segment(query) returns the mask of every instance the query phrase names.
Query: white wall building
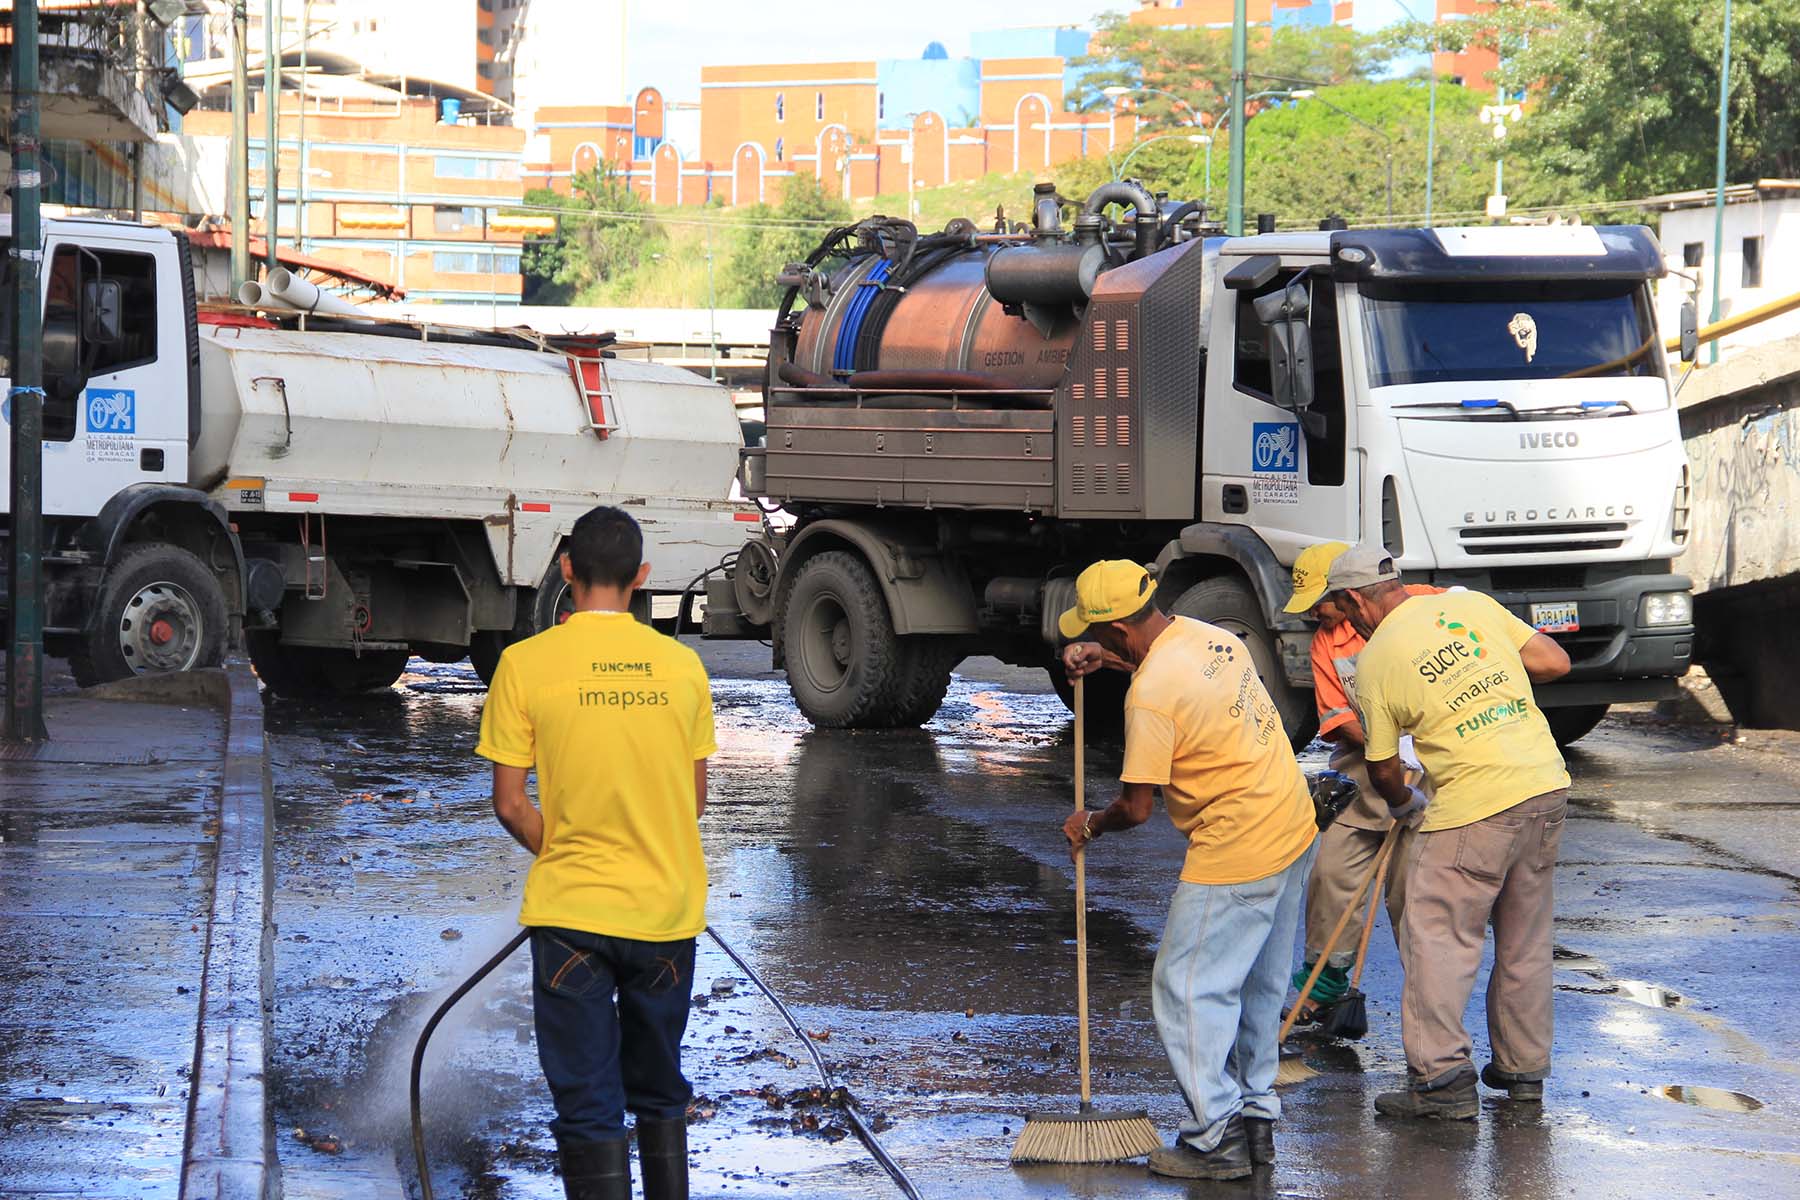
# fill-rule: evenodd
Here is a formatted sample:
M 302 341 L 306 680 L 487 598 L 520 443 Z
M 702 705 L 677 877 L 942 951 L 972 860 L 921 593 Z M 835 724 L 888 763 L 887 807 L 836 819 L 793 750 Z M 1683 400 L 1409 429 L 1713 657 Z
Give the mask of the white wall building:
M 1667 337 L 1679 330 L 1679 308 L 1684 299 L 1695 298 L 1702 327 L 1710 320 L 1715 275 L 1721 284 L 1721 319 L 1800 291 L 1800 180 L 1765 180 L 1727 187 L 1722 250 L 1715 262 L 1715 193 L 1712 189 L 1654 197 L 1645 206 L 1660 212 L 1659 238 L 1670 273 L 1662 282 L 1658 297 L 1658 320 Z M 1744 347 L 1800 333 L 1799 310 L 1760 323 L 1722 340 L 1721 348 Z
M 529 128 L 535 125 L 534 114 L 539 107 L 627 104 L 632 101 L 627 89 L 628 0 L 489 0 L 495 8 L 494 36 L 498 44 L 494 95 L 517 109 L 517 124 Z

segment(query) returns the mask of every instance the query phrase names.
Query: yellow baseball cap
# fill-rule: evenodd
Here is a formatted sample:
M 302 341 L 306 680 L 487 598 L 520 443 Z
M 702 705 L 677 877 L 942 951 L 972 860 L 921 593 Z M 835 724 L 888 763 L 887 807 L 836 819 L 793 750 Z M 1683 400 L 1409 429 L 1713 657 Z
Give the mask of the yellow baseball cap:
M 1343 554 L 1350 549 L 1348 544 L 1336 541 L 1315 544 L 1300 552 L 1293 566 L 1293 594 L 1283 611 L 1293 614 L 1308 612 L 1327 591 L 1330 567 Z
M 1110 560 L 1093 564 L 1080 574 L 1076 582 L 1077 603 L 1059 616 L 1059 630 L 1063 637 L 1073 640 L 1082 636 L 1092 624 L 1123 620 L 1141 611 L 1154 595 L 1155 583 L 1148 570 L 1138 563 L 1124 560 Z

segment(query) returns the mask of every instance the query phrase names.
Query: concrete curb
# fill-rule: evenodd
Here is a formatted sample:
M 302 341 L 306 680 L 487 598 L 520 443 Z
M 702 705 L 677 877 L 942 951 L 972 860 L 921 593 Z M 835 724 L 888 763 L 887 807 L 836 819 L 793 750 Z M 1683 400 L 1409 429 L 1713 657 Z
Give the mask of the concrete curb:
M 223 765 L 212 906 L 209 915 L 180 1193 L 182 1200 L 265 1200 L 278 1194 L 278 1177 L 266 1087 L 266 1064 L 273 996 L 272 857 L 273 817 L 259 686 L 246 661 L 237 657 L 220 670 L 165 677 L 171 689 L 202 690 L 227 716 L 227 738 Z M 126 681 L 135 688 L 151 681 Z

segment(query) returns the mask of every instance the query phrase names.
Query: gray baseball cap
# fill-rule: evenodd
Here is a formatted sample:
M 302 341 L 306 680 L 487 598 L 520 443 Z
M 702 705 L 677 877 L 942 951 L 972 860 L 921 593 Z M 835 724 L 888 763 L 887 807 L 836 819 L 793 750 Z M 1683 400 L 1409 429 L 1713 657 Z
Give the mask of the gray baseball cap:
M 1390 552 L 1379 543 L 1357 543 L 1336 557 L 1328 567 L 1325 592 L 1365 588 L 1386 581 L 1397 581 L 1401 575 Z

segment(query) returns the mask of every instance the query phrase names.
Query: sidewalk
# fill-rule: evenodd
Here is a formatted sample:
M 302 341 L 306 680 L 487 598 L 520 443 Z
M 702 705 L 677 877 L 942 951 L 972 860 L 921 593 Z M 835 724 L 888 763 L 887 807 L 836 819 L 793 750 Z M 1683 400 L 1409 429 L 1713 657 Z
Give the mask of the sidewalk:
M 257 1196 L 262 1190 L 267 1135 L 261 1092 L 263 919 L 261 712 L 253 678 L 240 666 L 234 681 L 225 671 L 115 685 L 129 700 L 78 692 L 59 674 L 51 682 L 46 717 L 52 740 L 40 747 L 0 747 L 0 1196 L 178 1197 L 186 1158 L 191 1184 L 206 1181 L 206 1196 Z M 203 1084 L 192 1087 L 197 1060 Z

